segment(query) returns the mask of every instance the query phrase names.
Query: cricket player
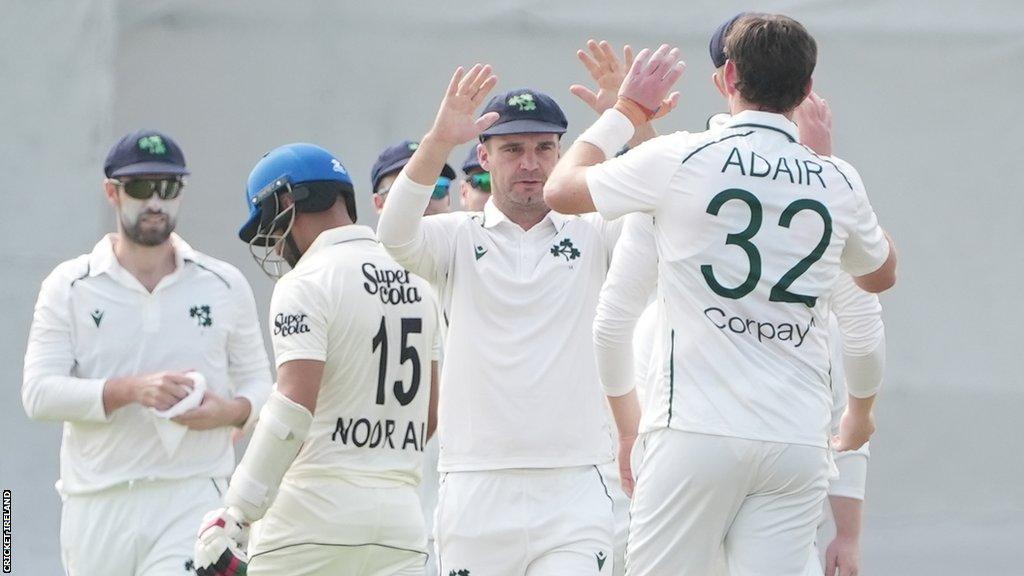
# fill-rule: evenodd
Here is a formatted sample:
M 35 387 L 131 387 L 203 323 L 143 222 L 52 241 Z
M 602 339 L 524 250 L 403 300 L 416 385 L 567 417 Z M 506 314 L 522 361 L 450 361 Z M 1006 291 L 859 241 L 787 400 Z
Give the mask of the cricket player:
M 428 284 L 397 265 L 378 244 L 371 228 L 357 225 L 352 178 L 337 158 L 319 146 L 299 143 L 282 146 L 266 154 L 251 172 L 246 189 L 250 216 L 239 232 L 265 270 L 276 272 L 281 258 L 292 268 L 275 285 L 270 314 L 278 380 L 225 496 L 225 506 L 207 514 L 196 543 L 196 563 L 200 576 L 240 574 L 247 570 L 249 575 L 422 575 L 426 552 L 426 535 L 417 492 L 424 447 L 435 426 L 437 330 L 436 306 Z M 251 524 L 252 528 L 247 551 L 244 540 Z
M 657 263 L 653 224 L 647 215 L 628 215 L 601 295 L 595 320 L 595 348 L 603 383 L 610 384 L 619 379 L 634 383 L 635 392 L 642 406 L 647 388 L 656 379 L 649 371 L 652 356 L 657 356 L 654 345 L 659 304 L 655 301 L 643 308 L 655 286 Z M 832 406 L 830 426 L 833 434 L 837 434 L 847 401 L 847 378 L 858 380 L 857 387 L 877 392 L 881 384 L 885 358 L 884 328 L 878 297 L 857 288 L 848 274 L 841 274 L 834 291 L 829 326 Z M 836 473 L 829 478 L 828 495 L 836 535 L 826 548 L 826 574 L 834 576 L 838 568 L 840 576 L 852 576 L 859 572 L 861 518 L 869 453 L 866 444 L 859 449 L 833 453 Z M 820 554 L 815 546 L 809 555 L 805 576 L 822 576 Z M 723 559 L 713 574 L 727 574 Z M 633 366 L 632 374 L 621 367 Z
M 90 253 L 62 263 L 43 282 L 35 309 L 25 360 L 22 399 L 30 419 L 64 422 L 58 489 L 63 502 L 60 532 L 60 556 L 68 576 L 113 575 L 166 576 L 190 572 L 195 527 L 207 509 L 219 506 L 235 461 L 231 433 L 251 423 L 270 392 L 271 377 L 251 288 L 238 269 L 195 250 L 174 233 L 188 173 L 181 148 L 168 135 L 148 129 L 124 135 L 111 149 L 104 164 L 104 191 L 116 215 L 117 232 L 101 238 Z
M 866 291 L 881 292 L 895 283 L 895 256 L 850 165 L 818 156 L 798 143 L 791 111 L 810 94 L 816 44 L 799 23 L 783 16 L 747 15 L 735 21 L 727 36 L 724 84 L 732 116 L 726 129 L 695 134 L 678 133 L 654 139 L 623 156 L 605 162 L 659 106 L 684 69 L 675 48 L 640 53 L 622 86 L 616 106 L 580 137 L 549 178 L 544 197 L 553 208 L 575 213 L 596 210 L 609 219 L 633 212 L 652 214 L 658 250 L 659 302 L 657 382 L 643 417 L 640 465 L 633 500 L 627 574 L 707 574 L 723 544 L 732 574 L 803 574 L 828 481 L 829 405 L 826 319 L 831 292 L 842 268 Z M 839 449 L 861 447 L 873 430 L 870 397 L 851 399 L 836 444 Z
M 465 178 L 460 183 L 460 203 L 463 211 L 472 212 L 481 212 L 490 196 L 490 174 L 481 167 L 475 145 L 470 150 L 461 168 Z
M 374 205 L 378 215 L 382 211 L 388 192 L 401 170 L 408 162 L 414 152 L 418 147 L 420 143 L 410 140 L 405 140 L 389 147 L 380 153 L 371 170 L 371 179 Z M 457 176 L 454 170 L 449 164 L 445 163 L 441 170 L 424 213 L 426 215 L 446 213 L 451 211 L 451 199 L 450 190 Z
M 411 271 L 429 280 L 440 294 L 448 324 L 439 434 L 441 486 L 435 526 L 440 575 L 484 574 L 494 576 L 611 574 L 612 565 L 612 504 L 597 466 L 612 460 L 611 439 L 596 372 L 590 335 L 597 293 L 606 271 L 618 227 L 595 217 L 567 217 L 550 210 L 542 200 L 542 186 L 559 156 L 559 142 L 568 122 L 554 100 L 533 89 L 512 90 L 492 98 L 479 118 L 475 113 L 497 81 L 489 66 L 476 65 L 464 74 L 461 68 L 454 74 L 433 125 L 391 188 L 378 228 L 379 236 L 388 252 Z M 479 136 L 478 158 L 491 177 L 491 197 L 482 211 L 422 216 L 440 169 L 453 148 Z

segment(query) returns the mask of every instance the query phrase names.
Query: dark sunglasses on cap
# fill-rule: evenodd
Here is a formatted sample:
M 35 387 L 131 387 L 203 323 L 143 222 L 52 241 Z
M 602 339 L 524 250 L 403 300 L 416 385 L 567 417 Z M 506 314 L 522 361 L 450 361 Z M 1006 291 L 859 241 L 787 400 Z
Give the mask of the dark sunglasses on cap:
M 431 194 L 431 199 L 441 199 L 448 196 L 452 180 L 449 178 L 441 176 L 443 177 L 439 177 Z M 384 196 L 388 194 L 390 190 L 390 187 L 376 191 L 377 196 Z
M 491 193 L 491 177 L 488 171 L 470 175 L 467 179 L 471 186 L 486 193 Z
M 155 193 L 160 200 L 169 200 L 177 198 L 185 184 L 179 176 L 172 178 L 160 178 L 156 179 L 140 178 L 124 181 L 110 179 L 114 185 L 123 189 L 128 196 L 140 200 L 149 200 Z

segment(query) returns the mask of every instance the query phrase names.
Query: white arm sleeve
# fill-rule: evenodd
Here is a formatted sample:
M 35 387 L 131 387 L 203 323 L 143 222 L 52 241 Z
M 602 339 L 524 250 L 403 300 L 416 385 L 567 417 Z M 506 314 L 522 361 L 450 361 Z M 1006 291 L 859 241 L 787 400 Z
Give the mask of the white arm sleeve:
M 632 212 L 655 213 L 672 178 L 679 168 L 682 155 L 681 151 L 686 145 L 686 133 L 678 133 L 657 137 L 644 142 L 627 153 L 585 169 L 587 185 L 594 204 L 601 216 L 610 221 Z
M 109 418 L 103 406 L 103 394 L 106 378 L 79 378 L 73 376 L 76 364 L 74 353 L 70 292 L 74 276 L 66 272 L 69 266 L 60 266 L 43 282 L 35 308 L 24 362 L 22 400 L 27 415 L 32 419 L 59 421 L 108 422 Z
M 641 315 L 634 330 L 633 343 L 634 365 L 634 381 L 640 406 L 645 405 L 648 388 L 647 384 L 654 353 L 654 343 L 656 334 L 658 306 L 656 301 L 652 301 Z
M 464 213 L 442 214 L 424 217 L 423 213 L 429 202 L 433 187 L 418 184 L 409 179 L 403 171 L 399 175 L 390 190 L 378 223 L 377 234 L 380 241 L 389 254 L 402 266 L 425 279 L 437 288 L 439 293 L 447 275 L 453 243 L 452 238 L 455 226 L 466 217 Z
M 657 254 L 652 217 L 644 214 L 631 214 L 624 219 L 623 229 L 604 284 L 601 291 L 594 321 L 594 343 L 599 375 L 606 394 L 610 396 L 621 396 L 634 388 L 633 333 L 637 320 L 642 313 L 657 283 Z
M 857 287 L 850 275 L 841 272 L 837 281 L 832 298 L 832 310 L 836 318 L 842 344 L 843 363 L 847 392 L 858 398 L 865 398 L 876 394 L 882 384 L 885 362 L 885 336 L 881 305 L 877 295 L 869 293 Z
M 834 454 L 835 463 L 838 470 L 838 476 L 831 480 L 828 491 L 828 495 L 864 500 L 866 489 L 866 480 L 869 455 L 869 442 L 857 450 L 842 452 Z
M 232 280 L 232 287 L 237 286 L 236 305 L 236 317 L 233 330 L 229 334 L 227 343 L 229 376 L 237 397 L 244 397 L 250 402 L 251 408 L 249 416 L 243 426 L 243 430 L 250 431 L 256 420 L 259 413 L 270 394 L 272 386 L 272 376 L 260 325 L 258 313 L 252 289 L 243 276 L 239 274 Z
M 880 226 L 876 215 L 870 203 L 859 173 L 849 164 L 833 156 L 831 159 L 836 167 L 849 183 L 854 195 L 855 203 L 855 218 L 841 256 L 841 265 L 843 270 L 854 276 L 862 276 L 874 272 L 885 263 L 889 255 L 890 246 Z

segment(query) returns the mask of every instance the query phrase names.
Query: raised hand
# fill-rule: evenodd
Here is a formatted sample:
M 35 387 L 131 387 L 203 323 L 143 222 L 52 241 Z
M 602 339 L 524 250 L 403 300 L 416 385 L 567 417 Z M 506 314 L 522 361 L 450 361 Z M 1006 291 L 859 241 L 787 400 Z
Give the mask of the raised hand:
M 496 84 L 498 79 L 492 72 L 492 66 L 476 64 L 467 72 L 460 66 L 454 73 L 429 134 L 430 138 L 439 143 L 445 144 L 453 147 L 476 138 L 484 130 L 491 126 L 498 118 L 498 113 L 492 112 L 476 118 L 475 112 Z
M 619 60 L 611 46 L 607 41 L 596 41 L 592 39 L 587 42 L 589 53 L 583 50 L 577 50 L 577 56 L 586 68 L 597 85 L 597 93 L 580 84 L 573 84 L 570 88 L 570 92 L 579 98 L 596 112 L 600 114 L 614 106 L 617 100 L 619 90 L 624 79 L 634 60 L 634 54 L 632 48 L 628 45 L 623 46 L 623 61 Z
M 793 120 L 797 125 L 801 142 L 819 155 L 828 156 L 832 155 L 832 113 L 827 102 L 812 91 L 808 96 L 794 111 Z
M 619 97 L 640 107 L 647 120 L 659 117 L 660 108 L 665 107 L 669 110 L 677 104 L 679 96 L 678 92 L 668 93 L 683 74 L 686 66 L 679 58 L 680 52 L 678 48 L 670 48 L 666 43 L 653 52 L 647 49 L 642 50 L 634 60 L 619 90 Z M 627 114 L 634 123 L 638 124 L 635 114 Z

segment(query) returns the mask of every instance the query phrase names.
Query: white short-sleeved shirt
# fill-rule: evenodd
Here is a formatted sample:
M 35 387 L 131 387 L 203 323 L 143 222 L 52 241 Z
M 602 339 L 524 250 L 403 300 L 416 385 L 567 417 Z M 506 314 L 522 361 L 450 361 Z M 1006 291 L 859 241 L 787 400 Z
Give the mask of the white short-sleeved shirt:
M 278 281 L 272 298 L 269 323 L 277 367 L 292 360 L 317 360 L 325 364 L 313 422 L 307 439 L 286 476 L 316 476 L 339 477 L 364 486 L 414 485 L 420 482 L 424 447 L 427 441 L 427 422 L 431 384 L 431 362 L 436 359 L 438 328 L 436 304 L 429 285 L 394 262 L 381 247 L 370 227 L 351 225 L 322 231 L 294 268 Z
M 171 445 L 160 441 L 161 427 L 178 427 L 138 404 L 130 404 L 105 415 L 102 391 L 107 379 L 169 371 L 198 371 L 205 376 L 210 390 L 224 397 L 246 397 L 252 406 L 250 420 L 255 418 L 270 392 L 272 379 L 251 287 L 235 267 L 194 250 L 175 234 L 171 236 L 177 267 L 150 292 L 116 260 L 110 235 L 100 240 L 92 252 L 61 264 L 44 280 L 36 306 L 25 359 L 23 401 L 30 416 L 40 419 L 64 421 L 59 489 L 63 494 L 91 493 L 131 480 L 231 476 L 235 461 L 230 427 L 201 431 L 181 429 Z
M 448 325 L 439 412 L 440 472 L 518 468 L 551 468 L 603 463 L 614 459 L 610 427 L 595 364 L 591 329 L 598 295 L 620 225 L 595 217 L 566 216 L 552 211 L 530 230 L 522 230 L 489 201 L 482 212 L 422 216 L 421 203 L 430 190 L 401 177 L 392 188 L 384 217 L 398 216 L 404 220 L 387 223 L 392 229 L 419 230 L 407 244 L 387 246 L 398 261 L 437 286 Z
M 841 268 L 856 276 L 878 269 L 888 257 L 888 245 L 854 169 L 840 160 L 818 156 L 797 142 L 797 127 L 781 115 L 749 111 L 732 116 L 721 129 L 696 134 L 678 133 L 650 140 L 623 156 L 587 169 L 587 182 L 596 206 L 606 219 L 643 211 L 654 217 L 659 263 L 658 296 L 663 305 L 656 345 L 664 361 L 655 368 L 657 383 L 651 392 L 656 410 L 643 418 L 648 429 L 662 427 L 760 440 L 822 446 L 827 443 L 830 401 L 827 323 L 828 299 Z

